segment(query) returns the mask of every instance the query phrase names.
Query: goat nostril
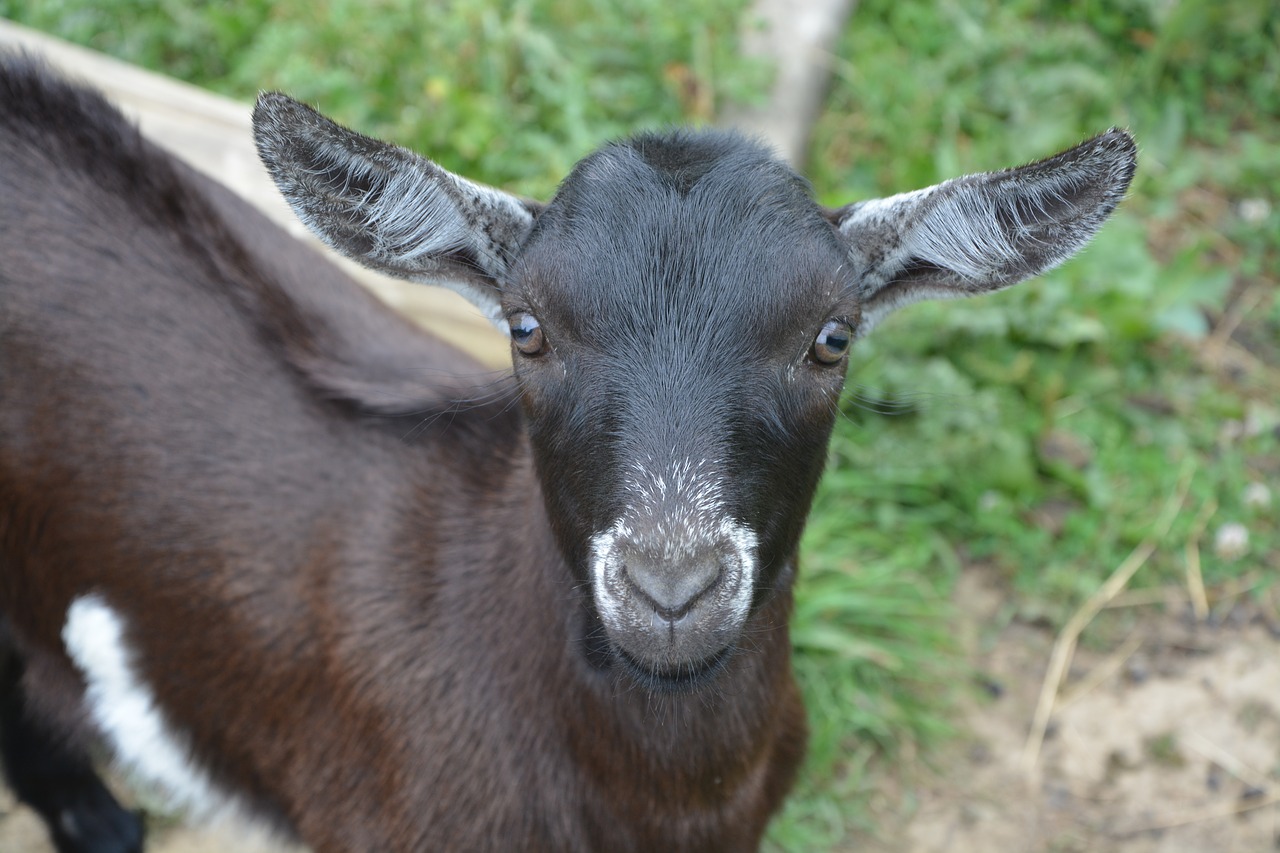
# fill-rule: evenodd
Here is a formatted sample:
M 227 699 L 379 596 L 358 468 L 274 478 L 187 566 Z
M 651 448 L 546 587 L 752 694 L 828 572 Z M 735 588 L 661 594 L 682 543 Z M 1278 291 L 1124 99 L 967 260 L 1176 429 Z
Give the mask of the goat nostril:
M 720 575 L 720 560 L 714 556 L 685 562 L 669 562 L 637 555 L 625 561 L 625 572 L 632 586 L 653 605 L 660 615 L 672 619 L 677 618 L 687 612 L 700 597 L 715 585 Z

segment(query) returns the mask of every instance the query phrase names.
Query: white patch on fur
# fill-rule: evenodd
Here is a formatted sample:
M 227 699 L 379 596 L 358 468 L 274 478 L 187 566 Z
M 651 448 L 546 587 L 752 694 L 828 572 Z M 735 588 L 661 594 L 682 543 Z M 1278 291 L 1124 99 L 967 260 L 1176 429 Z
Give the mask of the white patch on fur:
M 190 816 L 204 822 L 255 826 L 256 834 L 267 831 L 253 824 L 240 805 L 216 787 L 205 771 L 195 764 L 181 735 L 168 724 L 150 689 L 139 677 L 124 639 L 124 624 L 119 614 L 97 595 L 86 595 L 75 600 L 69 608 L 62 636 L 68 654 L 84 676 L 86 684 L 85 700 L 91 719 L 107 741 L 120 765 L 138 782 L 159 792 L 169 807 L 187 812 Z
M 623 608 L 621 602 L 623 596 L 621 563 L 614 545 L 620 536 L 627 536 L 631 532 L 619 521 L 609 529 L 592 537 L 590 545 L 593 595 L 598 611 L 607 624 L 617 624 L 623 620 Z
M 709 603 L 728 609 L 736 623 L 745 622 L 753 595 L 757 571 L 756 550 L 759 540 L 753 530 L 725 516 L 715 528 L 715 534 L 732 545 L 734 557 L 725 568 L 724 576 L 711 594 L 714 600 Z M 590 545 L 593 594 L 598 611 L 607 624 L 620 626 L 633 618 L 622 603 L 628 595 L 622 564 L 616 545 L 619 539 L 631 538 L 632 532 L 625 522 L 619 521 L 605 531 L 592 537 Z M 664 554 L 676 559 L 694 543 L 672 539 L 664 542 Z
M 666 474 L 656 474 L 640 461 L 632 461 L 627 492 L 633 497 L 630 507 L 609 528 L 592 537 L 590 545 L 593 594 L 597 608 L 605 623 L 619 628 L 638 618 L 624 603 L 631 597 L 617 545 L 620 540 L 645 548 L 667 562 L 678 563 L 714 543 L 728 542 L 733 553 L 722 567 L 722 579 L 708 595 L 707 606 L 731 612 L 733 621 L 740 624 L 748 614 L 758 570 L 756 556 L 758 538 L 754 531 L 727 515 L 722 502 L 722 483 L 717 472 L 723 467 L 708 459 L 696 462 L 687 458 L 666 466 Z
M 753 596 L 757 571 L 756 550 L 758 546 L 758 538 L 753 530 L 726 517 L 722 524 L 721 533 L 733 544 L 738 558 L 741 574 L 732 590 L 728 603 L 736 621 L 740 622 L 745 621 Z

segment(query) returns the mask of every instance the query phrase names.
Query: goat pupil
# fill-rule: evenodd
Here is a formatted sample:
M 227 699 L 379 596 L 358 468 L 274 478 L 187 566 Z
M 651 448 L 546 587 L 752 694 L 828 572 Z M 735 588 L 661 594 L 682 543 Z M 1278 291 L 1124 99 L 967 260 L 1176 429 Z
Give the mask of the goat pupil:
M 522 313 L 510 318 L 509 325 L 512 338 L 517 348 L 525 354 L 532 354 L 541 350 L 543 343 L 543 335 L 538 322 L 531 314 Z
M 830 320 L 823 326 L 814 343 L 813 350 L 814 357 L 820 362 L 830 364 L 838 361 L 851 344 L 852 335 L 850 327 L 846 323 L 836 320 Z

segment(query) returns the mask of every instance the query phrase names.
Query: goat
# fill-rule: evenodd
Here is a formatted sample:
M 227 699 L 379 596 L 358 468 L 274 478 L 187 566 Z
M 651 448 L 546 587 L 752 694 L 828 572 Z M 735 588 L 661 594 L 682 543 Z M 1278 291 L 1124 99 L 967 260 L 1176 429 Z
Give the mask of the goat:
M 852 344 L 895 308 L 915 301 L 999 290 L 1061 262 L 1087 242 L 1125 193 L 1135 168 L 1135 143 L 1116 129 L 1038 163 L 829 211 L 816 205 L 805 182 L 756 142 L 719 130 L 648 133 L 606 146 L 577 164 L 549 204 L 527 201 L 463 179 L 410 152 L 351 132 L 280 93 L 260 96 L 253 117 L 263 163 L 302 220 L 335 249 L 380 271 L 460 291 L 511 337 L 513 377 L 494 385 L 471 358 L 416 329 L 220 186 L 152 146 L 96 93 L 58 80 L 29 58 L 0 62 L 0 577 L 0 628 L 8 654 L 3 711 L 5 768 L 17 793 L 44 815 L 60 851 L 140 850 L 143 827 L 100 783 L 85 751 L 100 740 L 116 761 L 201 813 L 234 804 L 316 850 L 754 850 L 792 783 L 805 746 L 804 713 L 790 663 L 788 625 L 799 538 L 819 478 Z

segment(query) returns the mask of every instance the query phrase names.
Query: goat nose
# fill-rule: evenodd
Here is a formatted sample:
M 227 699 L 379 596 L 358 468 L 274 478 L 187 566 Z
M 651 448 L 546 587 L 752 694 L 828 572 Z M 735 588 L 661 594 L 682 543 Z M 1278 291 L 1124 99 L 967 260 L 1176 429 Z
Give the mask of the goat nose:
M 712 552 L 702 553 L 690 558 L 672 560 L 641 552 L 633 552 L 624 559 L 625 571 L 633 586 L 650 601 L 661 615 L 673 620 L 688 611 L 696 601 L 716 583 L 720 573 L 720 557 Z

